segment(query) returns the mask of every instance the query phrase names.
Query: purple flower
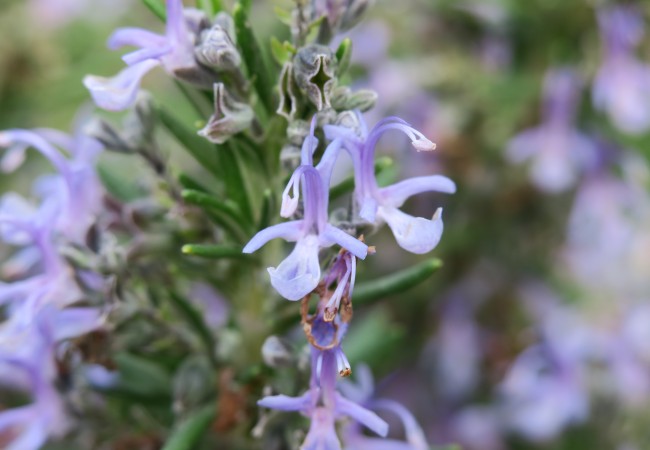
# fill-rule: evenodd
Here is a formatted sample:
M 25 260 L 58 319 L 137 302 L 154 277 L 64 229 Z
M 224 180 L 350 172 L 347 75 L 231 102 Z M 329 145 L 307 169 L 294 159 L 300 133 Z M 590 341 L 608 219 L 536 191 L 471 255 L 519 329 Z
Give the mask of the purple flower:
M 361 427 L 355 423 L 346 427 L 344 432 L 346 449 L 355 450 L 428 450 L 429 448 L 423 431 L 413 416 L 404 406 L 397 402 L 389 399 L 373 398 L 374 390 L 374 383 L 372 375 L 368 366 L 362 364 L 356 369 L 358 383 L 354 384 L 348 381 L 341 384 L 341 390 L 347 397 L 371 410 L 394 414 L 401 422 L 405 433 L 406 441 L 391 439 L 382 439 L 368 436 L 364 434 Z
M 588 418 L 590 403 L 587 379 L 589 363 L 601 358 L 607 342 L 600 333 L 588 326 L 576 312 L 561 305 L 553 293 L 541 285 L 528 285 L 523 293 L 527 298 L 533 314 L 540 325 L 541 341 L 523 352 L 514 362 L 501 386 L 504 418 L 510 428 L 534 441 L 546 441 L 555 437 L 569 425 L 582 422 Z
M 594 106 L 599 110 L 606 112 L 617 127 L 623 131 L 631 134 L 642 133 L 650 127 L 650 67 L 637 59 L 634 54 L 634 49 L 640 42 L 644 33 L 642 16 L 638 10 L 629 6 L 606 7 L 598 11 L 598 21 L 603 42 L 603 61 L 594 81 L 592 93 Z
M 134 103 L 143 76 L 156 66 L 162 65 L 166 71 L 176 77 L 203 87 L 212 87 L 212 76 L 208 70 L 199 66 L 194 57 L 194 48 L 196 36 L 190 26 L 189 19 L 185 17 L 181 0 L 166 0 L 167 14 L 166 31 L 164 36 L 139 28 L 123 28 L 116 30 L 108 40 L 108 48 L 113 50 L 126 46 L 139 47 L 137 50 L 122 56 L 128 67 L 112 78 L 89 75 L 84 78 L 84 84 L 89 90 L 96 104 L 103 109 L 118 111 L 125 109 Z
M 438 243 L 443 231 L 442 208 L 438 208 L 431 219 L 411 216 L 399 210 L 406 200 L 416 194 L 427 192 L 436 192 L 455 193 L 455 183 L 446 177 L 439 175 L 424 176 L 411 178 L 386 187 L 379 188 L 374 172 L 375 147 L 379 139 L 386 131 L 397 130 L 406 134 L 417 151 L 427 151 L 435 149 L 435 145 L 423 135 L 399 118 L 391 117 L 382 120 L 368 133 L 361 117 L 362 128 L 361 136 L 356 135 L 352 130 L 338 126 L 325 126 L 326 136 L 333 141 L 330 146 L 340 145 L 349 152 L 353 162 L 355 173 L 355 198 L 358 205 L 360 218 L 370 223 L 386 222 L 391 229 L 399 245 L 406 250 L 418 254 L 430 252 Z
M 539 189 L 553 193 L 565 190 L 573 185 L 582 171 L 596 163 L 596 151 L 594 142 L 587 136 L 575 129 L 574 124 L 581 83 L 577 74 L 570 68 L 551 69 L 546 76 L 544 86 L 542 118 L 542 124 L 518 134 L 508 144 L 506 152 L 509 159 L 515 163 L 521 163 L 527 160 L 531 160 L 530 176 L 532 181 Z
M 341 445 L 336 433 L 335 420 L 346 416 L 363 425 L 381 436 L 385 436 L 388 431 L 388 424 L 371 411 L 344 397 L 336 391 L 336 357 L 334 352 L 312 349 L 312 374 L 310 388 L 305 394 L 299 397 L 292 397 L 281 395 L 265 397 L 257 403 L 261 406 L 284 411 L 296 411 L 300 412 L 311 420 L 310 429 L 301 447 L 304 450 L 341 450 Z
M 291 221 L 269 227 L 257 233 L 243 249 L 244 253 L 252 253 L 272 239 L 279 238 L 296 243 L 294 250 L 277 268 L 268 268 L 272 285 L 282 296 L 290 300 L 299 300 L 316 288 L 320 280 L 320 265 L 318 257 L 319 249 L 329 247 L 336 243 L 360 259 L 366 258 L 368 248 L 364 243 L 328 223 L 328 196 L 327 185 L 320 172 L 310 165 L 313 150 L 317 141 L 313 135 L 313 124 L 312 131 L 303 144 L 303 165 L 299 166 L 292 176 L 283 196 L 282 216 L 292 215 L 298 204 L 301 179 L 302 184 L 304 211 L 303 219 Z M 292 189 L 294 194 L 293 198 L 288 195 Z

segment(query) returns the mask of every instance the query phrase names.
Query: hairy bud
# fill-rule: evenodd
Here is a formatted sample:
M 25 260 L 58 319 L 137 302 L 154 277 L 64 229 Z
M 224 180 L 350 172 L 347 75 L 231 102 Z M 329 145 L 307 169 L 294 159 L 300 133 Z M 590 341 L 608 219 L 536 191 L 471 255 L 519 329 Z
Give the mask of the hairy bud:
M 337 82 L 335 74 L 337 64 L 335 56 L 330 48 L 320 45 L 309 45 L 299 50 L 294 59 L 294 77 L 298 86 L 302 91 L 316 107 L 319 111 L 331 106 L 330 101 L 331 95 Z
M 205 30 L 201 33 L 201 37 L 199 45 L 195 49 L 195 56 L 198 62 L 217 71 L 231 71 L 237 69 L 241 64 L 241 57 L 236 46 L 234 27 L 233 19 L 226 13 L 220 13 L 215 20 L 215 24 L 210 28 Z
M 375 105 L 377 98 L 377 94 L 375 91 L 364 89 L 354 92 L 347 86 L 341 86 L 334 89 L 331 99 L 332 107 L 338 111 L 356 110 L 357 109 L 364 112 L 370 109 Z
M 252 109 L 248 104 L 235 100 L 227 91 L 223 83 L 216 83 L 214 86 L 214 105 L 215 111 L 204 128 L 197 133 L 214 143 L 220 144 L 226 141 L 231 136 L 244 130 L 250 127 L 254 117 L 254 113 Z

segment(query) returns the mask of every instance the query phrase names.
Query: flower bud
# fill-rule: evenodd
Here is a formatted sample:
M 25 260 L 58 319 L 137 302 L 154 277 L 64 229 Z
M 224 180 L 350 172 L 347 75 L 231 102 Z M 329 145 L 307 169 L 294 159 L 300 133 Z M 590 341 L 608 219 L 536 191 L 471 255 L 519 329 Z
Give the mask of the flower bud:
M 97 118 L 93 118 L 84 128 L 84 132 L 89 136 L 99 141 L 106 149 L 122 153 L 132 153 L 133 150 L 129 144 L 115 128 L 105 120 Z
M 298 86 L 302 91 L 316 107 L 318 111 L 330 107 L 330 100 L 332 92 L 337 82 L 335 74 L 337 64 L 335 56 L 330 48 L 320 45 L 313 44 L 300 49 L 294 59 L 294 77 Z
M 341 86 L 334 89 L 331 99 L 331 103 L 333 108 L 339 111 L 353 110 L 357 109 L 364 112 L 372 108 L 377 100 L 377 93 L 371 90 L 364 89 L 354 92 L 347 86 Z
M 293 65 L 290 63 L 285 63 L 280 75 L 279 88 L 280 100 L 278 108 L 276 112 L 291 121 L 292 121 L 297 109 L 298 98 L 296 94 L 298 89 L 293 74 Z
M 195 49 L 195 56 L 198 62 L 217 71 L 233 71 L 241 65 L 241 57 L 236 46 L 235 40 L 234 25 L 232 18 L 227 13 L 220 13 L 217 17 L 214 24 L 211 28 L 204 30 L 201 34 L 201 39 L 199 44 Z
M 294 359 L 289 344 L 285 341 L 273 335 L 267 338 L 264 343 L 261 350 L 263 359 L 268 366 L 275 368 L 293 365 Z
M 313 0 L 313 14 L 315 19 L 322 16 L 326 16 L 328 24 L 332 31 L 336 32 L 340 32 L 348 30 L 358 23 L 370 4 L 370 0 L 348 0 L 333 2 L 322 0 Z
M 251 107 L 247 104 L 236 100 L 227 92 L 223 83 L 214 83 L 214 105 L 215 111 L 204 128 L 197 133 L 214 143 L 220 144 L 224 142 L 233 135 L 249 128 L 254 118 L 254 113 Z

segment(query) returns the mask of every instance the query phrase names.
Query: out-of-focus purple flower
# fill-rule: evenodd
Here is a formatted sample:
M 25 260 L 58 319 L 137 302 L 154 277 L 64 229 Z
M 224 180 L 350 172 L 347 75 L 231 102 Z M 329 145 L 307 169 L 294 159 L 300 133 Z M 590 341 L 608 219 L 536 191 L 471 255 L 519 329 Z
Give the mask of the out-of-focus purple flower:
M 325 126 L 325 132 L 327 137 L 333 141 L 330 145 L 342 145 L 350 154 L 354 165 L 355 175 L 355 198 L 359 208 L 359 216 L 370 223 L 386 222 L 391 229 L 399 245 L 410 252 L 420 254 L 430 252 L 438 243 L 443 232 L 442 208 L 437 209 L 432 219 L 411 216 L 399 210 L 405 201 L 413 195 L 425 192 L 436 192 L 455 193 L 455 183 L 446 177 L 439 175 L 424 176 L 411 178 L 383 188 L 378 186 L 374 171 L 375 147 L 381 135 L 390 130 L 401 131 L 409 137 L 413 146 L 419 151 L 429 151 L 435 149 L 435 145 L 423 135 L 399 118 L 391 117 L 382 120 L 368 133 L 360 116 L 359 120 L 363 125 L 362 136 L 347 128 L 338 126 Z
M 271 283 L 282 296 L 290 300 L 299 300 L 315 289 L 320 280 L 320 266 L 318 254 L 320 248 L 329 247 L 336 243 L 360 259 L 366 258 L 368 248 L 364 243 L 328 223 L 328 186 L 318 170 L 309 164 L 315 147 L 315 138 L 312 131 L 305 141 L 303 148 L 303 164 L 297 168 L 292 176 L 283 196 L 282 215 L 288 217 L 297 209 L 301 179 L 302 184 L 304 211 L 303 219 L 291 221 L 269 227 L 257 233 L 243 249 L 244 253 L 252 253 L 272 239 L 282 238 L 290 242 L 296 241 L 295 250 L 276 268 L 270 267 L 268 270 L 271 277 Z M 288 194 L 293 189 L 293 198 Z
M 0 147 L 9 147 L 0 164 L 7 170 L 13 170 L 23 162 L 26 148 L 33 147 L 50 161 L 57 171 L 57 175 L 44 177 L 38 180 L 35 186 L 37 195 L 43 199 L 44 204 L 53 205 L 47 207 L 56 208 L 60 211 L 53 220 L 46 223 L 50 229 L 62 234 L 72 242 L 83 242 L 87 230 L 101 206 L 102 188 L 94 167 L 96 159 L 102 149 L 101 143 L 78 132 L 74 137 L 56 130 L 47 129 L 25 130 L 15 129 L 0 132 Z M 65 156 L 64 151 L 70 156 Z
M 475 387 L 478 382 L 481 346 L 481 337 L 473 318 L 461 309 L 452 309 L 443 315 L 435 342 L 435 348 L 437 360 L 436 369 L 436 383 L 441 385 L 440 394 L 446 398 L 455 399 L 463 397 Z
M 27 321 L 15 316 L 0 325 L 0 384 L 28 391 L 33 401 L 27 405 L 10 409 L 0 412 L 0 434 L 10 438 L 8 450 L 34 450 L 40 448 L 48 438 L 60 436 L 68 430 L 70 425 L 63 402 L 54 386 L 56 374 L 55 365 L 55 346 L 57 342 L 89 332 L 101 326 L 101 317 L 97 310 L 90 308 L 73 308 L 60 311 L 51 306 L 44 308 Z
M 229 308 L 228 304 L 224 298 L 210 285 L 203 283 L 194 283 L 191 288 L 189 295 L 189 300 L 196 306 L 200 308 L 205 321 L 209 326 L 215 329 L 222 327 L 226 322 L 228 318 Z
M 645 132 L 650 126 L 650 66 L 638 60 L 634 54 L 635 47 L 640 43 L 644 33 L 642 14 L 632 6 L 617 6 L 602 7 L 598 12 L 598 21 L 603 43 L 603 61 L 594 81 L 592 93 L 594 106 L 598 109 L 607 113 L 616 126 L 623 131 L 632 134 Z
M 647 229 L 647 224 L 650 219 L 650 197 L 641 179 L 639 186 L 629 175 L 622 178 L 603 174 L 588 178 L 583 184 L 577 194 L 569 220 L 564 258 L 572 275 L 594 299 L 599 298 L 610 302 L 613 297 L 626 301 L 646 298 L 650 288 L 650 281 L 647 276 L 647 257 L 650 246 L 650 234 Z M 647 167 L 643 161 L 635 159 L 636 170 Z M 613 271 L 611 267 L 625 267 L 625 272 Z M 598 284 L 595 290 L 593 282 L 597 278 Z
M 139 28 L 122 28 L 115 31 L 108 41 L 108 47 L 113 50 L 126 46 L 139 47 L 137 50 L 122 56 L 128 67 L 112 78 L 89 75 L 84 78 L 84 84 L 89 90 L 96 104 L 101 108 L 118 111 L 125 109 L 134 103 L 143 76 L 156 66 L 162 65 L 167 72 L 176 77 L 203 87 L 211 87 L 213 79 L 208 70 L 199 66 L 194 58 L 194 48 L 196 36 L 190 26 L 189 19 L 184 16 L 182 0 L 166 0 L 167 14 L 166 31 L 164 36 Z
M 472 450 L 502 450 L 506 448 L 503 441 L 502 433 L 503 421 L 499 407 L 491 406 L 473 406 L 467 407 L 455 414 L 451 424 L 452 430 L 455 440 L 463 449 Z
M 544 345 L 529 349 L 517 359 L 502 386 L 505 398 L 506 418 L 510 428 L 532 440 L 544 441 L 556 437 L 567 425 L 584 421 L 589 413 L 589 399 L 581 378 L 581 362 L 560 360 L 556 355 L 552 354 L 553 350 Z
M 527 160 L 531 160 L 530 176 L 532 181 L 538 188 L 551 193 L 563 191 L 574 185 L 581 173 L 596 163 L 596 148 L 592 139 L 575 129 L 574 124 L 581 86 L 580 77 L 570 68 L 560 68 L 549 71 L 546 76 L 544 86 L 544 99 L 542 115 L 542 124 L 518 134 L 508 143 L 506 154 L 513 163 L 521 163 Z
M 501 386 L 505 426 L 533 441 L 545 441 L 554 438 L 568 425 L 583 422 L 589 414 L 589 387 L 587 381 L 589 364 L 602 356 L 606 343 L 606 337 L 597 330 L 592 328 L 574 311 L 562 305 L 550 290 L 541 285 L 533 284 L 526 287 L 523 293 L 539 326 L 540 342 L 524 351 L 513 364 Z
M 336 432 L 335 421 L 343 417 L 348 417 L 370 429 L 381 436 L 385 436 L 388 431 L 388 424 L 371 411 L 346 398 L 336 391 L 336 382 L 337 376 L 336 357 L 333 351 L 321 351 L 312 349 L 312 372 L 310 388 L 306 393 L 299 397 L 291 397 L 283 395 L 269 396 L 257 402 L 260 406 L 283 411 L 297 411 L 310 418 L 311 422 L 309 431 L 301 447 L 304 450 L 341 450 L 341 445 Z

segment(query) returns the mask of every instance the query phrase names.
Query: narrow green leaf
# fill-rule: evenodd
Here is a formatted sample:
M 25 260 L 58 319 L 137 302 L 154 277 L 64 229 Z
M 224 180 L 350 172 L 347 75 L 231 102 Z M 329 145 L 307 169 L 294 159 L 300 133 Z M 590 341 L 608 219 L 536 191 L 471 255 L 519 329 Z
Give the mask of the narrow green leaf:
M 168 130 L 188 151 L 204 168 L 216 176 L 220 176 L 220 167 L 217 148 L 196 133 L 196 131 L 188 127 L 170 113 L 164 108 L 158 107 L 158 114 L 163 124 Z
M 270 41 L 272 54 L 276 62 L 282 67 L 291 57 L 291 55 L 287 48 L 274 36 L 272 36 Z
M 352 42 L 350 38 L 345 38 L 340 44 L 336 51 L 336 56 L 338 63 L 336 76 L 341 77 L 346 72 L 349 67 L 351 59 L 352 53 Z
M 219 225 L 223 226 L 225 230 L 231 233 L 235 237 L 244 240 L 248 237 L 243 227 L 246 223 L 237 204 L 231 200 L 222 201 L 215 197 L 206 193 L 189 189 L 186 189 L 181 192 L 181 195 L 188 204 L 199 206 L 208 212 L 217 213 L 217 216 L 212 216 L 212 218 L 217 218 Z M 222 218 L 226 218 L 229 220 L 224 222 Z
M 128 353 L 119 353 L 115 355 L 114 360 L 118 368 L 119 374 L 119 389 L 126 391 L 131 392 L 140 396 L 150 397 L 170 396 L 172 383 L 171 378 L 163 368 L 151 361 L 141 357 Z
M 388 276 L 383 277 L 376 280 L 361 283 L 354 289 L 352 301 L 354 305 L 367 304 L 393 294 L 401 293 L 410 288 L 426 280 L 435 272 L 442 267 L 442 260 L 433 258 Z
M 272 192 L 270 189 L 266 189 L 263 194 L 262 211 L 259 220 L 257 229 L 260 230 L 268 227 L 271 223 L 273 211 L 273 201 Z
M 136 186 L 121 178 L 114 171 L 100 163 L 97 167 L 97 171 L 102 184 L 110 194 L 119 199 L 127 202 L 135 199 L 141 196 L 142 192 Z
M 351 176 L 330 189 L 330 201 L 333 201 L 350 192 L 354 189 L 355 184 L 354 180 L 354 176 Z M 374 167 L 375 175 L 379 175 L 389 168 L 393 165 L 393 160 L 389 157 L 379 157 L 375 162 Z
M 288 26 L 292 26 L 293 20 L 291 11 L 283 9 L 275 5 L 274 10 L 274 11 L 279 20 L 283 23 Z
M 198 181 L 192 177 L 182 172 L 179 176 L 179 181 L 183 188 L 202 192 L 207 193 L 210 191 Z
M 207 354 L 211 361 L 215 364 L 215 349 L 216 345 L 214 337 L 210 330 L 204 321 L 202 313 L 192 304 L 186 299 L 171 291 L 170 298 L 174 306 L 198 335 L 205 348 Z
M 197 256 L 214 259 L 229 258 L 237 258 L 246 259 L 251 258 L 251 255 L 242 253 L 242 246 L 224 245 L 196 244 L 187 244 L 182 247 L 182 252 L 188 255 Z
M 241 163 L 239 149 L 234 142 L 227 142 L 219 148 L 219 155 L 221 166 L 223 167 L 222 178 L 226 187 L 226 193 L 236 204 L 243 217 L 247 219 L 246 224 L 252 224 L 253 218 L 253 212 L 249 198 L 244 178 L 246 169 L 245 165 Z
M 166 9 L 164 3 L 160 0 L 142 0 L 143 4 L 155 15 L 164 22 L 166 22 Z
M 197 448 L 201 439 L 215 418 L 216 414 L 216 406 L 212 405 L 205 407 L 183 422 L 173 431 L 161 450 L 193 450 Z
M 243 58 L 247 68 L 249 76 L 253 79 L 253 84 L 260 99 L 269 114 L 273 114 L 276 107 L 274 96 L 275 85 L 272 79 L 271 74 L 264 60 L 264 56 L 255 37 L 249 22 L 248 13 L 250 6 L 250 1 L 241 0 L 233 7 L 233 17 L 235 24 L 238 44 L 242 51 Z

